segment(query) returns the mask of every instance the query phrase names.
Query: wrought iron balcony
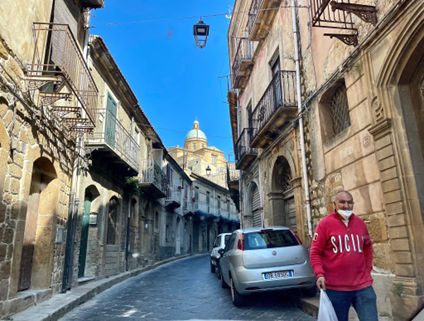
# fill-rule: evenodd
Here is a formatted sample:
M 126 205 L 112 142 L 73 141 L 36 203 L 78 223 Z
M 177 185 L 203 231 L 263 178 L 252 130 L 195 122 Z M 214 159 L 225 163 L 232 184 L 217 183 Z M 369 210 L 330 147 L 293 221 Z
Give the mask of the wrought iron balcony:
M 252 41 L 259 41 L 266 38 L 269 31 L 274 18 L 279 10 L 281 0 L 253 0 L 249 11 L 248 18 L 248 24 L 247 24 L 249 35 L 249 39 Z
M 237 209 L 239 208 L 239 184 L 240 174 L 235 165 L 233 164 L 227 163 L 227 180 L 228 188 L 230 192 L 231 199 L 232 199 Z
M 95 130 L 87 135 L 86 146 L 91 149 L 95 149 L 97 153 L 102 153 L 104 158 L 111 158 L 114 163 L 131 166 L 131 171 L 127 171 L 128 176 L 134 176 L 138 174 L 140 170 L 140 146 L 122 124 L 109 110 L 103 109 L 97 109 L 98 118 Z
M 257 45 L 257 42 L 252 42 L 247 38 L 240 38 L 238 44 L 236 53 L 232 66 L 232 89 L 244 89 L 249 78 L 252 69 L 254 64 L 254 56 Z
M 349 45 L 358 46 L 358 33 L 354 25 L 352 18 L 352 14 L 356 15 L 362 20 L 368 23 L 375 25 L 377 24 L 377 11 L 375 6 L 356 4 L 351 4 L 349 0 L 339 0 L 338 2 L 330 0 L 311 0 L 311 5 L 310 7 L 312 19 L 312 26 L 317 27 L 338 29 L 351 31 L 347 33 L 345 32 L 340 34 L 336 33 L 325 33 L 324 36 L 334 37 Z
M 168 209 L 172 209 L 179 208 L 181 205 L 181 187 L 173 186 L 168 186 L 166 198 L 166 207 L 170 208 Z
M 92 132 L 96 123 L 96 113 L 98 94 L 98 90 L 80 49 L 68 25 L 64 24 L 44 23 L 34 23 L 33 31 L 35 43 L 35 48 L 31 64 L 27 64 L 27 81 L 28 89 L 32 91 L 39 90 L 38 107 L 47 107 L 47 114 L 51 117 L 60 121 L 69 131 L 78 132 Z
M 257 148 L 263 148 L 270 144 L 278 135 L 281 129 L 286 122 L 294 119 L 298 111 L 297 102 L 296 79 L 296 75 L 295 71 L 278 71 L 274 76 L 272 80 L 250 116 L 249 123 L 251 129 L 250 140 L 250 147 Z
M 145 160 L 141 162 L 141 173 L 140 177 L 141 189 L 144 193 L 148 194 L 155 198 L 163 198 L 167 196 L 168 180 L 167 175 L 162 171 L 161 167 L 154 162 L 154 160 Z
M 257 150 L 250 147 L 250 137 L 253 129 L 248 128 L 244 128 L 240 135 L 238 140 L 234 147 L 235 154 L 236 160 L 236 169 L 240 170 L 244 170 L 248 168 L 253 162 L 257 156 Z
M 183 212 L 184 216 L 185 214 L 193 212 L 193 202 L 188 198 L 184 198 L 183 201 Z

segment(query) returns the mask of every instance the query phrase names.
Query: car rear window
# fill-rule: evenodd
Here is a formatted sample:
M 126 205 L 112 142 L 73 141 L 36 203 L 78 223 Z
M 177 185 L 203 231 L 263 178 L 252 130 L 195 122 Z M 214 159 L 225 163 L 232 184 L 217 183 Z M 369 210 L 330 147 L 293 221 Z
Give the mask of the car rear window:
M 227 235 L 225 235 L 225 246 L 230 238 L 231 234 Z
M 293 246 L 300 245 L 290 230 L 269 230 L 267 231 L 263 231 L 248 233 L 244 233 L 245 243 L 245 250 L 253 250 L 260 249 L 273 248 Z

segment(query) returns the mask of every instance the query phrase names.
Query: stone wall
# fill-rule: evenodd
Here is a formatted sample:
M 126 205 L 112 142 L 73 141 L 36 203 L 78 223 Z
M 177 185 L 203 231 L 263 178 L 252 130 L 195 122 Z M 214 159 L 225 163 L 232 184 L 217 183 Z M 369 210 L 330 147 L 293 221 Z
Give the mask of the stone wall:
M 17 299 L 23 245 L 27 244 L 34 249 L 32 269 L 29 270 L 31 282 L 30 288 L 52 289 L 41 296 L 44 300 L 60 290 L 63 274 L 65 243 L 56 241 L 56 232 L 66 229 L 70 188 L 72 171 L 74 142 L 64 137 L 71 137 L 42 115 L 34 103 L 34 97 L 27 91 L 22 63 L 4 40 L 0 38 L 0 116 L 3 120 L 0 124 L 0 240 L 0 316 L 9 315 L 36 303 L 36 297 L 30 295 L 27 299 L 23 290 Z M 39 185 L 34 185 L 40 172 L 46 178 L 39 180 Z M 32 211 L 31 221 L 27 220 L 27 209 Z M 29 196 L 38 194 L 37 201 Z M 27 233 L 31 230 L 31 236 Z

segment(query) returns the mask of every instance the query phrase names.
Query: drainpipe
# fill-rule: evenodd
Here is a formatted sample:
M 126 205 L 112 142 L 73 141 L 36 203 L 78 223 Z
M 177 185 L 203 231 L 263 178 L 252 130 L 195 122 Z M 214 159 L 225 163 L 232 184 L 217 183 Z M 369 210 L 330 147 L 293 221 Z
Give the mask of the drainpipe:
M 311 239 L 312 237 L 311 209 L 310 204 L 309 185 L 307 173 L 306 154 L 305 147 L 304 130 L 302 110 L 301 82 L 300 75 L 299 51 L 298 42 L 298 35 L 296 14 L 295 7 L 295 0 L 291 0 L 291 4 L 293 17 L 293 26 L 294 40 L 295 52 L 296 74 L 297 96 L 298 101 L 299 121 L 300 140 L 301 146 L 302 163 L 303 171 L 303 177 L 305 193 L 305 202 L 307 210 L 308 232 Z

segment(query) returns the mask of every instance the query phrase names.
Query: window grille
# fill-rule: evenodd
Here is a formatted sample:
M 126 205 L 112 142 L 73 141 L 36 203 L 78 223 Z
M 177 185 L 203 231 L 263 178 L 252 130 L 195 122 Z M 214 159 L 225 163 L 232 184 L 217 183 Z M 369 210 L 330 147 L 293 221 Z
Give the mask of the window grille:
M 334 136 L 338 135 L 340 133 L 351 125 L 346 89 L 344 85 L 341 85 L 335 92 L 330 102 L 330 106 L 332 121 L 333 130 Z
M 281 182 L 282 190 L 285 191 L 292 189 L 292 183 L 291 170 L 288 163 L 286 163 L 283 168 L 281 178 Z

